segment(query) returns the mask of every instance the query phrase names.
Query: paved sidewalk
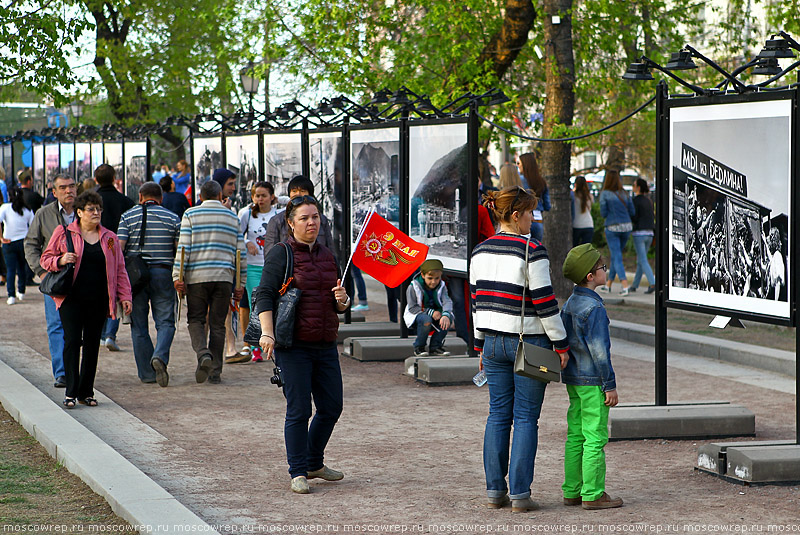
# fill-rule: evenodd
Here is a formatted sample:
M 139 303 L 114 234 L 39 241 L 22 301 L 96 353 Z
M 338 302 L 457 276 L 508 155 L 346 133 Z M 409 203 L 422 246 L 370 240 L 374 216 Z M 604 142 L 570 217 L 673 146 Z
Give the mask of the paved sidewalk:
M 522 515 L 486 510 L 481 453 L 489 391 L 471 386 L 428 388 L 403 375 L 402 363 L 362 363 L 342 357 L 346 406 L 328 449 L 326 463 L 347 473 L 342 483 L 312 482 L 312 495 L 300 496 L 290 493 L 282 436 L 284 403 L 281 392 L 267 382 L 272 364 L 226 365 L 222 385 L 197 385 L 185 325 L 180 326 L 170 361 L 171 386 L 142 385 L 136 377 L 128 328 L 120 327 L 121 353 L 102 352 L 97 382 L 99 407 L 64 410 L 59 404 L 64 391 L 52 389 L 41 297 L 32 295 L 24 304 L 0 309 L 3 325 L 0 346 L 0 368 L 0 400 L 10 413 L 30 423 L 41 417 L 48 425 L 34 426 L 34 435 L 57 452 L 77 451 L 74 462 L 64 463 L 75 473 L 93 470 L 107 476 L 124 474 L 147 479 L 134 487 L 130 481 L 92 487 L 120 507 L 114 510 L 133 525 L 152 522 L 153 515 L 167 523 L 165 512 L 127 508 L 126 503 L 148 500 L 141 489 L 163 492 L 158 499 L 192 520 L 175 521 L 176 532 L 309 531 L 323 532 L 362 531 L 479 532 L 565 526 L 577 531 L 650 529 L 675 532 L 725 525 L 798 525 L 800 490 L 796 487 L 740 487 L 694 471 L 697 441 L 657 441 L 616 442 L 607 446 L 608 489 L 627 501 L 622 509 L 592 513 L 560 506 L 561 458 L 566 429 L 564 416 L 568 403 L 562 385 L 550 385 L 540 421 L 540 436 L 533 495 L 543 509 Z M 668 375 L 670 402 L 721 398 L 744 405 L 756 413 L 757 440 L 794 438 L 794 381 L 787 377 L 670 351 Z M 612 346 L 622 402 L 653 403 L 652 348 L 615 338 Z M 49 435 L 51 429 L 69 429 L 68 438 Z M 94 449 L 108 446 L 109 454 L 81 454 Z M 370 312 L 370 320 L 386 320 L 377 310 Z M 19 391 L 37 401 L 16 397 Z

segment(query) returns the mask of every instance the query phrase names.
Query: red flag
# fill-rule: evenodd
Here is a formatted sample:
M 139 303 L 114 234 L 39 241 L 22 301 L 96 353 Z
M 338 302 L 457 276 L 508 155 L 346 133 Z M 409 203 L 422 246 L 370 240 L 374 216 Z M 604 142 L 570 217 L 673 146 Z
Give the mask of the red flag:
M 376 213 L 372 213 L 371 217 L 360 235 L 360 239 L 354 248 L 353 263 L 362 270 L 387 286 L 394 288 L 398 286 L 417 270 L 426 259 L 429 247 L 413 240 Z

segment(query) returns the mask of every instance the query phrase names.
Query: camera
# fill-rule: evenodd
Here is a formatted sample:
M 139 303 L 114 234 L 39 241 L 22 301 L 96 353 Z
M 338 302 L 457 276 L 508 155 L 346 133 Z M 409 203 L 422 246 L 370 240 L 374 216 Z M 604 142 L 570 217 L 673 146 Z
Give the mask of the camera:
M 270 379 L 270 383 L 275 385 L 279 388 L 281 388 L 285 385 L 282 376 L 282 372 L 281 368 L 276 366 L 273 370 L 273 375 Z

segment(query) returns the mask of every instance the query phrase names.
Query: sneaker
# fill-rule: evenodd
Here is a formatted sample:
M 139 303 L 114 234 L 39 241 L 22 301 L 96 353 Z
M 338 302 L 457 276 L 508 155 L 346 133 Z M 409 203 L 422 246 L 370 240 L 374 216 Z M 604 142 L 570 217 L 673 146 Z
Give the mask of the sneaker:
M 656 286 L 654 285 L 650 285 L 646 291 L 643 293 L 647 294 L 651 294 L 655 292 L 656 290 Z
M 19 293 L 18 291 L 17 296 L 17 301 L 22 302 L 24 301 L 24 293 Z
M 359 303 L 359 304 L 352 307 L 350 311 L 367 311 L 369 310 L 369 306 L 367 304 L 363 304 Z
M 257 354 L 253 354 L 251 361 L 256 363 L 263 362 L 264 359 L 263 358 L 260 352 Z
M 448 350 L 447 352 L 443 346 L 441 348 L 433 349 L 430 350 L 429 355 L 432 356 L 450 356 L 451 354 Z
M 167 368 L 165 363 L 161 359 L 155 358 L 151 360 L 151 365 L 154 370 L 156 374 L 156 382 L 162 387 L 167 387 L 169 382 L 169 376 L 167 372 Z
M 538 503 L 534 501 L 529 497 L 528 498 L 517 500 L 516 499 L 512 500 L 512 513 L 522 513 L 538 509 L 539 507 Z
M 344 478 L 344 474 L 340 471 L 334 470 L 324 465 L 321 469 L 307 472 L 307 479 L 321 478 L 327 481 L 336 481 L 340 480 Z
M 298 476 L 293 478 L 291 482 L 291 488 L 292 492 L 300 494 L 306 494 L 310 493 L 309 484 L 308 486 L 307 478 L 303 476 Z
M 627 296 L 629 293 L 629 289 L 627 288 L 623 288 L 620 292 L 619 296 Z
M 426 352 L 424 347 L 419 348 L 415 346 L 414 351 L 414 355 L 419 357 L 424 356 L 428 356 L 428 352 L 427 351 Z
M 610 289 L 607 285 L 602 285 L 598 287 L 597 288 L 596 290 L 601 293 L 610 293 L 611 290 Z
M 110 338 L 106 339 L 104 344 L 105 346 L 109 351 L 116 352 L 120 351 L 120 349 L 116 342 L 113 338 Z
M 9 305 L 14 305 L 16 302 L 16 298 L 12 296 L 10 296 L 9 298 L 8 296 L 7 303 Z
M 66 388 L 66 380 L 65 376 L 60 376 L 55 379 L 54 386 L 56 388 Z
M 637 288 L 632 286 L 628 288 L 628 291 L 631 293 L 635 293 L 637 290 Z
M 215 376 L 211 376 L 208 378 L 208 382 L 211 384 L 220 384 L 221 382 L 221 377 L 217 375 Z
M 199 383 L 204 383 L 208 378 L 209 374 L 212 364 L 212 358 L 207 354 L 203 354 L 199 359 L 195 374 L 196 382 Z
M 620 498 L 611 498 L 608 494 L 604 492 L 601 497 L 596 500 L 590 501 L 583 501 L 582 504 L 583 509 L 588 510 L 595 510 L 621 507 L 624 501 Z

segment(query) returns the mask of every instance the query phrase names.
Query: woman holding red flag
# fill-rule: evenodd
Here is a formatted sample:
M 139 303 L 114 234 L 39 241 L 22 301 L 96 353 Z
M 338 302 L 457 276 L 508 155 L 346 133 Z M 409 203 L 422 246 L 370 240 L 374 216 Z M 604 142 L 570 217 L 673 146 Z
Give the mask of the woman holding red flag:
M 333 253 L 316 241 L 320 228 L 320 209 L 315 197 L 305 195 L 292 198 L 285 212 L 290 237 L 281 245 L 273 247 L 266 255 L 260 285 L 255 291 L 262 333 L 260 344 L 264 358 L 271 359 L 273 354 L 284 384 L 283 390 L 287 403 L 284 432 L 292 491 L 301 494 L 310 493 L 308 479 L 319 478 L 329 481 L 341 480 L 345 475 L 324 465 L 324 451 L 343 408 L 343 387 L 337 347 L 338 315 L 350 306 L 350 299 L 341 283 L 341 275 Z M 294 336 L 290 347 L 276 346 L 273 318 L 290 258 L 293 267 L 289 275 L 291 284 L 302 291 L 295 313 Z M 312 395 L 317 412 L 309 425 Z

